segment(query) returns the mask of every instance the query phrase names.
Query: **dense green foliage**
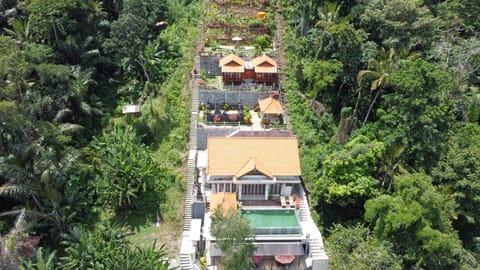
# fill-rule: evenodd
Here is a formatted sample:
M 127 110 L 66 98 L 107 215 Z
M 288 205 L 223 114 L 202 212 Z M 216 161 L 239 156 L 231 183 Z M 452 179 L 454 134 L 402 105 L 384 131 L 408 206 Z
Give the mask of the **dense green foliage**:
M 327 246 L 334 268 L 371 269 L 475 269 L 478 265 L 478 192 L 478 155 L 480 63 L 479 39 L 480 25 L 471 15 L 478 13 L 479 1 L 448 0 L 442 1 L 393 0 L 379 1 L 324 1 L 306 0 L 296 1 L 282 0 L 282 10 L 285 20 L 288 65 L 285 69 L 284 89 L 288 100 L 288 111 L 293 130 L 299 139 L 303 175 L 321 228 L 326 228 Z M 376 253 L 378 258 L 369 262 L 360 260 L 371 250 L 382 246 L 391 250 L 396 263 L 380 266 L 376 263 L 387 262 L 389 254 Z M 347 233 L 351 233 L 355 243 L 340 244 Z M 358 241 L 367 246 L 363 251 L 353 249 Z M 361 222 L 361 227 L 350 226 Z
M 401 256 L 405 264 L 438 269 L 458 269 L 460 265 L 466 267 L 476 260 L 468 258 L 468 254 L 462 247 L 457 235 L 453 231 L 450 219 L 455 206 L 452 200 L 436 191 L 429 177 L 420 173 L 412 174 L 405 173 L 396 179 L 396 191 L 391 195 L 382 195 L 365 203 L 365 220 L 374 224 L 374 234 L 381 239 L 387 239 L 393 242 L 395 252 Z
M 106 224 L 107 226 L 91 232 L 81 228 L 73 228 L 65 238 L 64 243 L 68 246 L 65 250 L 65 256 L 60 258 L 61 265 L 60 269 L 140 269 L 164 270 L 168 269 L 168 263 L 165 259 L 165 253 L 161 249 L 156 249 L 156 243 L 146 248 L 131 247 L 125 237 L 128 233 L 126 229 L 114 225 Z
M 230 209 L 227 214 L 222 212 L 221 208 L 217 208 L 212 221 L 211 232 L 215 239 L 215 245 L 223 252 L 222 261 L 222 266 L 227 270 L 235 270 L 250 269 L 254 266 L 252 257 L 256 247 L 253 245 L 255 234 L 253 230 L 250 226 L 247 218 Z
M 280 0 L 284 17 L 286 60 L 284 87 L 290 122 L 299 140 L 302 171 L 319 226 L 325 229 L 333 266 L 366 269 L 470 269 L 478 267 L 480 226 L 479 197 L 480 50 L 479 23 L 480 2 L 476 0 L 362 0 L 356 1 Z M 148 209 L 143 223 L 150 223 L 159 216 L 174 222 L 180 219 L 176 208 L 170 205 L 182 191 L 179 174 L 188 136 L 189 97 L 185 89 L 189 76 L 201 1 L 107 0 L 103 1 L 57 0 L 8 0 L 0 3 L 0 231 L 8 243 L 7 256 L 13 256 L 16 240 L 29 235 L 43 236 L 40 244 L 50 249 L 39 249 L 34 259 L 25 262 L 26 269 L 53 268 L 67 260 L 76 268 L 96 261 L 96 255 L 105 258 L 100 267 L 129 269 L 130 259 L 147 269 L 163 266 L 163 253 L 154 247 L 135 248 L 120 234 L 106 232 L 100 220 L 127 220 L 139 209 Z M 121 115 L 121 107 L 126 104 L 141 104 L 141 116 Z M 250 267 L 251 259 L 238 260 L 233 255 L 225 259 L 225 265 Z M 262 35 L 255 40 L 257 49 L 269 46 L 270 39 Z M 101 244 L 97 255 L 86 250 Z M 248 244 L 241 254 L 252 255 Z
M 16 241 L 30 235 L 42 236 L 40 246 L 47 246 L 52 253 L 40 250 L 35 261 L 25 262 L 26 267 L 32 269 L 47 264 L 63 264 L 62 255 L 75 256 L 98 243 L 111 243 L 101 234 L 105 228 L 98 225 L 101 220 L 135 220 L 143 226 L 149 226 L 162 218 L 169 222 L 179 222 L 178 214 L 171 205 L 181 191 L 182 182 L 179 173 L 188 135 L 188 92 L 185 88 L 192 62 L 196 31 L 196 20 L 201 9 L 200 1 L 171 1 L 133 0 L 115 1 L 43 0 L 21 1 L 0 1 L 0 230 L 3 239 L 9 239 L 10 249 L 2 249 L 2 258 L 16 259 Z M 122 239 L 118 250 L 112 253 L 108 262 L 101 262 L 106 269 L 128 269 L 134 266 L 146 269 L 163 269 L 165 254 L 156 247 L 137 249 Z M 121 109 L 124 104 L 138 104 L 141 108 L 141 115 L 122 115 Z M 76 241 L 64 241 L 79 229 L 82 233 Z M 89 263 L 99 260 L 93 256 Z M 71 265 L 72 270 L 82 266 Z
M 154 160 L 151 150 L 143 144 L 139 142 L 135 134 L 131 129 L 121 130 L 117 128 L 110 133 L 104 133 L 101 138 L 95 138 L 92 146 L 92 150 L 95 168 L 98 172 L 95 182 L 95 186 L 97 193 L 101 199 L 101 203 L 106 207 L 112 207 L 115 209 L 127 209 L 132 207 L 146 199 L 151 200 L 150 207 L 154 206 L 155 202 L 159 204 L 165 201 L 165 191 L 173 182 L 171 178 L 175 176 L 166 169 L 160 170 L 160 164 Z
M 337 225 L 329 232 L 330 235 L 326 242 L 326 246 L 331 255 L 330 264 L 333 269 L 340 269 L 344 270 L 355 269 L 364 270 L 379 269 L 401 269 L 401 261 L 397 255 L 393 252 L 391 243 L 387 241 L 382 241 L 372 235 L 368 228 L 358 225 L 350 227 L 345 227 L 341 225 Z
M 322 171 L 322 175 L 316 183 L 313 196 L 324 202 L 317 207 L 325 212 L 324 221 L 327 223 L 358 215 L 355 211 L 361 209 L 363 204 L 367 199 L 372 198 L 378 195 L 380 183 L 375 177 L 375 173 L 381 157 L 384 151 L 384 144 L 376 141 L 370 142 L 364 136 L 359 136 L 344 146 L 344 149 L 337 151 L 328 156 L 323 163 Z M 350 208 L 352 212 L 346 210 Z M 344 211 L 338 211 L 339 208 Z
M 454 216 L 454 227 L 458 228 L 464 241 L 471 247 L 472 241 L 479 232 L 478 225 L 480 221 L 480 196 L 480 183 L 478 180 L 480 176 L 480 159 L 478 158 L 480 154 L 480 127 L 476 124 L 466 124 L 459 129 L 448 141 L 448 150 L 442 154 L 436 168 L 432 170 L 433 182 L 439 185 L 442 190 L 448 191 L 457 203 L 458 206 L 453 214 Z

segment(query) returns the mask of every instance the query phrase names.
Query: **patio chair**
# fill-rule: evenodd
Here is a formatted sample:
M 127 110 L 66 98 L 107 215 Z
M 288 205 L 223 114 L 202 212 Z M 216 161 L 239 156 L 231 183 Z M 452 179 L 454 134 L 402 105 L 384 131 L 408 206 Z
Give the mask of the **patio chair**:
M 295 208 L 295 203 L 294 198 L 293 196 L 289 196 L 288 198 L 289 204 L 291 208 Z
M 286 208 L 286 200 L 285 196 L 280 196 L 280 199 L 282 208 Z

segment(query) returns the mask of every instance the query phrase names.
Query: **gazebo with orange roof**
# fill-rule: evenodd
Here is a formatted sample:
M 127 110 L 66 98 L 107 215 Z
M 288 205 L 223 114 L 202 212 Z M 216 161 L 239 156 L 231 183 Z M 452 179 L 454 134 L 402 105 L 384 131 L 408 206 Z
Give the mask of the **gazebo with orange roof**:
M 278 100 L 274 94 L 273 94 L 268 97 L 258 100 L 261 115 L 262 121 L 264 124 L 268 124 L 272 121 L 279 121 L 280 118 L 283 113 L 282 105 L 281 105 L 279 100 Z

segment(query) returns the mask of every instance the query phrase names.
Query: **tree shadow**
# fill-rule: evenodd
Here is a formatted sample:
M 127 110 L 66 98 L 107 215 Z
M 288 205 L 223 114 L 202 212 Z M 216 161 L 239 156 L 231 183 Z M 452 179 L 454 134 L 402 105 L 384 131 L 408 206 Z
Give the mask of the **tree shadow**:
M 126 227 L 131 231 L 135 233 L 139 233 L 143 228 L 152 226 L 155 222 L 156 218 L 156 214 L 143 210 L 129 210 L 119 214 L 115 217 L 115 221 L 119 224 Z

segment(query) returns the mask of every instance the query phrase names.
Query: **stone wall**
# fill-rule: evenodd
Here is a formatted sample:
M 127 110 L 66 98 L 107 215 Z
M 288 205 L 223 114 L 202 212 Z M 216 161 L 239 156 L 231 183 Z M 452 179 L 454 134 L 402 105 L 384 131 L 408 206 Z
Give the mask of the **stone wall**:
M 209 102 L 213 104 L 221 104 L 225 103 L 234 104 L 241 104 L 245 106 L 249 106 L 251 108 L 258 104 L 258 100 L 262 98 L 268 97 L 271 93 L 271 91 L 267 92 L 260 92 L 238 91 L 226 91 L 204 90 L 199 90 L 198 96 L 200 103 L 205 103 Z

